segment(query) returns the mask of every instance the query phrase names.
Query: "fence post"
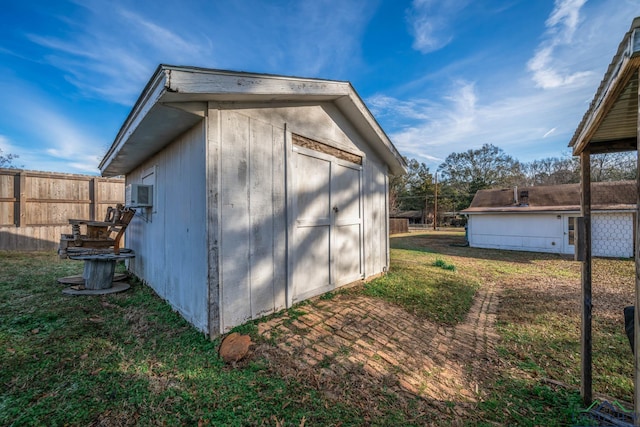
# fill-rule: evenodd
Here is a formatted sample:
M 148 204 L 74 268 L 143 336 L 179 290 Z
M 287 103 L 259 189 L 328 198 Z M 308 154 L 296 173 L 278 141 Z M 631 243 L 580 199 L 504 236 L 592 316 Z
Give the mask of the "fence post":
M 27 200 L 26 193 L 26 174 L 24 171 L 20 171 L 16 177 L 14 184 L 15 198 L 16 196 L 17 202 L 15 203 L 14 218 L 16 227 L 24 227 L 26 224 L 26 204 Z
M 89 207 L 90 209 L 89 215 L 91 220 L 95 221 L 97 217 L 97 213 L 98 211 L 97 206 L 98 206 L 96 186 L 96 178 L 91 178 L 89 181 L 89 197 L 90 203 Z

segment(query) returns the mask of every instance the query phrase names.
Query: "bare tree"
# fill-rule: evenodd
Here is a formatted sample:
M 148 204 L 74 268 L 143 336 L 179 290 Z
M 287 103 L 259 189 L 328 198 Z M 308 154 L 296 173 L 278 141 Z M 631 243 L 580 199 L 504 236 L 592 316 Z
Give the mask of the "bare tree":
M 523 184 L 530 186 L 543 185 L 556 185 L 561 184 L 576 183 L 580 181 L 579 168 L 579 161 L 577 157 L 566 157 L 564 158 L 547 158 L 534 161 L 525 165 L 526 180 Z
M 17 167 L 13 165 L 13 161 L 18 158 L 20 157 L 18 156 L 10 153 L 5 155 L 2 149 L 0 149 L 0 168 L 13 168 Z
M 591 156 L 591 169 L 592 181 L 596 182 L 603 181 L 608 181 L 631 180 L 636 179 L 637 171 L 637 158 L 635 152 L 620 152 L 616 153 L 604 153 Z
M 459 208 L 463 208 L 469 205 L 477 190 L 500 187 L 510 187 L 523 181 L 525 177 L 522 164 L 499 148 L 490 144 L 484 144 L 481 148 L 460 153 L 451 153 L 439 167 L 443 178 L 443 185 L 460 204 Z

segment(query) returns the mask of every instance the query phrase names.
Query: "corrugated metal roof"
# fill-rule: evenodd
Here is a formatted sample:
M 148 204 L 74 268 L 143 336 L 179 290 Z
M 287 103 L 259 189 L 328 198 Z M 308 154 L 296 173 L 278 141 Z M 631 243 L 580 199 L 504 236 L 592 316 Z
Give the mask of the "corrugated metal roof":
M 580 211 L 580 184 L 564 184 L 564 185 L 546 186 L 520 187 L 516 189 L 499 189 L 481 190 L 477 192 L 469 208 L 465 209 L 461 213 L 517 212 L 524 213 L 552 211 Z M 616 182 L 597 182 L 591 184 L 592 210 L 635 210 L 636 202 L 636 181 L 618 181 Z M 526 198 L 521 196 L 526 193 Z
M 588 149 L 593 154 L 605 152 L 636 150 L 637 144 L 638 120 L 638 69 L 640 65 L 640 17 L 636 17 L 620 44 L 588 109 L 568 145 L 573 148 L 574 156 Z

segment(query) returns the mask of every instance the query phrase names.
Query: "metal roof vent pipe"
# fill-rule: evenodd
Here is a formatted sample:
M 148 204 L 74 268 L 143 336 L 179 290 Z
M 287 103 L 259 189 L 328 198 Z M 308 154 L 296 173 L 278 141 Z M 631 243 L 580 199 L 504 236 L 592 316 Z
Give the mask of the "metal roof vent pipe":
M 516 186 L 514 186 L 513 193 L 513 204 L 517 206 L 519 202 L 518 201 L 518 187 Z

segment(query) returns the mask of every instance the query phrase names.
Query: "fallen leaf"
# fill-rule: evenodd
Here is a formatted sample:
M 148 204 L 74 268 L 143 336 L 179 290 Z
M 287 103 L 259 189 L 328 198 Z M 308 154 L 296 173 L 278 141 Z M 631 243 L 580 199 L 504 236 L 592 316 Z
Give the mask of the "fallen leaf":
M 8 348 L 7 351 L 8 353 L 15 354 L 16 352 L 16 350 L 12 348 Z
M 86 352 L 84 355 L 83 353 L 80 357 L 81 360 L 84 360 L 88 358 L 88 354 Z
M 98 316 L 94 316 L 87 319 L 91 322 L 96 323 L 103 323 L 104 321 L 104 319 L 102 317 Z
M 31 332 L 33 334 L 38 334 L 40 332 L 39 328 L 34 328 L 36 329 L 32 329 Z

